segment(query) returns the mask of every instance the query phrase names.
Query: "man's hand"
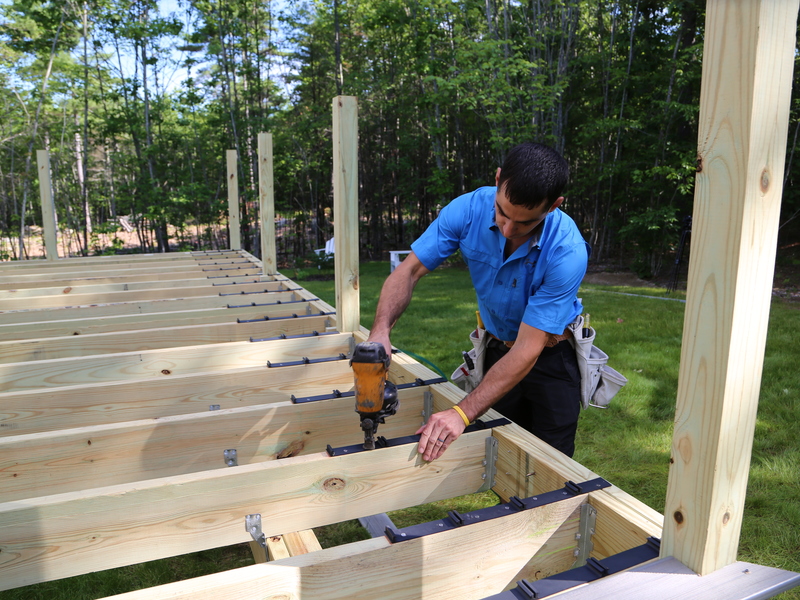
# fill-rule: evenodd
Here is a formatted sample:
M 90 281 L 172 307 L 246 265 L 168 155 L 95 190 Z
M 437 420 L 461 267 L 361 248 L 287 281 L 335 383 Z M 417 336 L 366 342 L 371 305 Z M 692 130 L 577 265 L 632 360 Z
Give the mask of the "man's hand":
M 427 423 L 420 428 L 416 433 L 421 435 L 418 448 L 419 453 L 423 455 L 423 460 L 430 461 L 437 459 L 463 432 L 465 428 L 464 420 L 453 408 L 433 414 Z
M 380 334 L 376 332 L 371 332 L 367 340 L 367 341 L 380 343 L 383 345 L 387 355 L 391 362 L 392 352 L 392 347 L 389 335 L 387 334 Z
M 512 389 L 533 367 L 547 340 L 548 333 L 522 323 L 516 343 L 485 375 L 479 386 L 460 401 L 459 406 L 465 413 L 467 418 L 473 421 L 483 414 L 496 402 Z M 419 451 L 426 461 L 436 460 L 463 432 L 466 426 L 460 414 L 452 408 L 433 415 L 425 426 L 421 427 L 416 433 L 420 434 Z

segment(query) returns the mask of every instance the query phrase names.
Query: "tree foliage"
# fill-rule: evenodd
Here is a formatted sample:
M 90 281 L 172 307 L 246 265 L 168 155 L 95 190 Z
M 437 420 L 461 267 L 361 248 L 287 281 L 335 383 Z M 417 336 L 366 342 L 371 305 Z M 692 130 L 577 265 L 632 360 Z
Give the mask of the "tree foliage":
M 244 248 L 257 252 L 257 133 L 270 130 L 274 135 L 276 199 L 282 222 L 288 223 L 281 258 L 288 262 L 323 244 L 331 236 L 331 99 L 339 93 L 359 97 L 360 189 L 364 258 L 380 258 L 389 249 L 406 247 L 450 199 L 475 187 L 489 184 L 508 149 L 523 140 L 542 141 L 562 151 L 571 164 L 572 176 L 565 208 L 576 220 L 593 248 L 593 260 L 628 262 L 643 275 L 657 275 L 674 251 L 684 215 L 691 214 L 705 5 L 699 0 L 304 0 L 288 3 L 265 0 L 182 0 L 175 14 L 162 14 L 155 0 L 15 0 L 0 7 L 0 101 L 7 117 L 0 125 L 0 230 L 8 241 L 40 222 L 35 170 L 30 165 L 35 148 L 50 150 L 59 225 L 85 254 L 94 250 L 89 233 L 123 217 L 137 230 L 144 251 L 226 244 L 217 236 L 226 219 L 225 149 L 238 150 Z M 800 198 L 787 186 L 781 242 L 788 243 L 798 230 Z M 797 138 L 800 104 L 793 104 L 790 150 Z M 13 257 L 28 250 L 8 243 L 3 250 Z M 789 152 L 787 185 L 798 168 Z

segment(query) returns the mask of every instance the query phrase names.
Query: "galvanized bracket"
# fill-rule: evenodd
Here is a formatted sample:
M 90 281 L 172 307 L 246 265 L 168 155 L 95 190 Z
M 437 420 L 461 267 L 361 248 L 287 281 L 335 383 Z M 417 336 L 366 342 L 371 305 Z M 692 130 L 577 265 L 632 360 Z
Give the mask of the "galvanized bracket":
M 406 527 L 399 530 L 393 527 L 387 527 L 386 534 L 392 543 L 407 541 L 435 533 L 439 533 L 456 528 L 507 516 L 520 511 L 533 509 L 605 488 L 612 484 L 600 477 L 578 484 L 568 481 L 562 489 L 544 493 L 524 499 L 511 495 L 508 502 L 480 509 L 462 514 L 452 510 L 448 512 L 447 518 L 439 520 Z M 591 566 L 594 559 L 589 559 L 586 564 Z
M 487 491 L 495 485 L 496 467 L 496 463 L 498 456 L 499 441 L 491 435 L 486 437 L 485 449 L 486 453 L 483 463 L 485 470 L 481 478 L 485 481 L 477 491 L 480 492 Z
M 579 531 L 576 535 L 577 546 L 574 551 L 575 561 L 571 568 L 583 567 L 586 564 L 593 549 L 592 537 L 595 531 L 597 511 L 594 507 L 587 503 L 582 506 L 579 527 Z
M 226 465 L 230 467 L 238 466 L 237 449 L 228 449 L 224 451 L 224 457 Z
M 425 391 L 423 395 L 423 411 L 422 409 L 423 424 L 426 424 L 433 413 L 433 394 L 429 391 Z
M 246 515 L 246 529 L 250 534 L 255 542 L 257 543 L 268 553 L 265 534 L 262 532 L 261 519 L 261 514 L 257 513 L 255 514 Z
M 354 337 L 350 337 L 348 341 L 348 345 L 349 349 L 348 348 L 347 359 L 351 359 L 355 350 L 356 342 Z

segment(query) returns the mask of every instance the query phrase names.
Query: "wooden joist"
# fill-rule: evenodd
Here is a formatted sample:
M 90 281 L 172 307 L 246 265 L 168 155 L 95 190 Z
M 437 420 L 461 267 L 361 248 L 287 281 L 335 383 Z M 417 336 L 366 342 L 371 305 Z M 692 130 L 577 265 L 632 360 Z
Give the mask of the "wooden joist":
M 324 451 L 328 445 L 338 447 L 362 443 L 363 438 L 353 406 L 353 397 L 346 397 L 295 404 L 290 401 L 137 421 L 62 430 L 44 433 L 0 437 L 0 502 L 82 490 L 89 481 L 112 485 L 226 467 L 225 450 L 236 450 L 236 463 L 242 465 Z M 409 436 L 420 426 L 424 387 L 399 390 L 400 406 L 397 414 L 378 430 L 387 438 Z
M 114 600 L 153 600 L 165 598 L 176 600 L 218 600 L 222 599 L 255 600 L 276 600 L 288 598 L 319 598 L 348 600 L 355 598 L 390 600 L 449 600 L 453 598 L 479 600 L 513 585 L 522 575 L 531 573 L 530 559 L 544 547 L 574 515 L 586 498 L 579 496 L 553 504 L 515 513 L 496 519 L 393 544 L 384 537 L 371 539 L 313 553 L 117 596 Z
M 152 290 L 153 289 L 171 289 L 207 286 L 218 287 L 224 291 L 224 285 L 237 285 L 270 281 L 277 281 L 274 276 L 265 278 L 258 274 L 231 278 L 230 283 L 226 280 L 222 283 L 209 279 L 205 276 L 189 275 L 180 278 L 180 274 L 170 273 L 169 278 L 160 280 L 156 279 L 147 279 L 145 275 L 138 278 L 119 278 L 121 281 L 108 281 L 102 282 L 66 280 L 52 281 L 47 285 L 36 287 L 29 286 L 22 289 L 0 289 L 0 299 L 22 298 L 46 296 L 66 297 L 72 295 L 114 293 Z
M 238 294 L 245 298 L 256 295 L 290 291 L 285 282 L 258 282 L 245 283 L 228 286 L 216 286 L 207 281 L 198 286 L 177 288 L 169 287 L 101 293 L 77 293 L 63 294 L 59 296 L 47 295 L 17 298 L 0 298 L 0 311 L 37 311 L 41 309 L 55 309 L 80 306 L 92 306 L 100 304 L 113 304 L 123 302 L 150 302 L 164 300 L 177 300 L 218 295 L 227 298 L 229 302 L 234 303 Z
M 0 365 L 0 393 L 84 384 L 143 379 L 161 376 L 168 377 L 178 374 L 200 373 L 231 368 L 264 366 L 270 363 L 280 364 L 306 359 L 324 359 L 343 360 L 349 351 L 351 334 L 332 334 L 274 341 L 252 342 L 233 342 L 221 344 L 160 349 L 138 352 L 117 353 L 98 356 L 56 359 Z
M 159 313 L 133 314 L 102 317 L 87 316 L 83 318 L 22 323 L 0 324 L 0 340 L 6 341 L 28 339 L 39 339 L 53 337 L 65 337 L 178 326 L 191 326 L 259 319 L 288 317 L 294 314 L 333 313 L 331 307 L 318 301 L 291 298 L 284 303 L 268 305 L 243 305 L 232 307 L 225 306 L 221 307 Z M 87 315 L 93 314 L 88 310 Z
M 329 394 L 332 390 L 349 391 L 353 385 L 353 374 L 346 360 L 285 367 L 268 371 L 266 365 L 246 368 L 232 368 L 216 371 L 98 384 L 85 384 L 0 394 L 0 435 L 17 435 L 195 413 L 208 411 L 211 406 L 219 406 L 221 410 L 290 400 L 291 396 L 299 394 L 310 396 Z
M 293 319 L 290 312 L 288 319 L 261 321 L 245 323 L 231 322 L 200 325 L 136 330 L 121 335 L 118 331 L 81 336 L 79 344 L 73 336 L 28 340 L 0 341 L 0 363 L 22 362 L 115 353 L 211 344 L 288 336 L 307 335 L 315 332 L 325 333 L 331 324 L 332 317 L 317 314 L 303 315 Z
M 274 535 L 316 527 L 372 514 L 378 510 L 393 510 L 474 492 L 482 486 L 487 431 L 462 435 L 441 459 L 429 464 L 421 460 L 414 444 L 334 457 L 324 453 L 80 491 L 0 504 L 0 521 L 3 525 L 0 543 L 0 589 L 4 589 L 221 546 L 249 541 L 243 520 L 247 514 L 261 513 L 263 534 Z
M 121 302 L 96 306 L 90 305 L 52 309 L 8 311 L 1 313 L 3 323 L 10 324 L 29 323 L 37 320 L 42 322 L 57 321 L 66 321 L 78 319 L 169 312 L 178 312 L 216 308 L 225 308 L 229 306 L 242 306 L 258 304 L 272 304 L 303 300 L 298 291 L 257 292 L 248 295 L 222 296 L 216 290 L 203 296 L 179 299 L 175 298 L 144 301 Z
M 178 267 L 161 267 L 152 269 L 143 267 L 121 271 L 113 268 L 88 269 L 67 272 L 43 273 L 37 272 L 20 276 L 12 275 L 0 275 L 0 289 L 7 291 L 25 289 L 47 288 L 63 284 L 65 288 L 74 286 L 155 281 L 170 281 L 174 279 L 197 278 L 221 282 L 236 278 L 262 276 L 262 269 L 256 265 L 237 265 L 235 269 L 220 267 L 206 267 L 195 265 L 189 265 Z
M 77 265 L 90 269 L 101 268 L 115 268 L 120 271 L 143 265 L 147 267 L 167 267 L 174 265 L 230 260 L 237 260 L 250 255 L 240 250 L 222 250 L 220 251 L 204 251 L 161 253 L 138 253 L 122 255 L 105 255 L 99 256 L 62 258 L 54 262 L 39 260 L 3 261 L 0 265 L 0 274 L 13 273 L 29 273 L 39 271 L 68 271 Z

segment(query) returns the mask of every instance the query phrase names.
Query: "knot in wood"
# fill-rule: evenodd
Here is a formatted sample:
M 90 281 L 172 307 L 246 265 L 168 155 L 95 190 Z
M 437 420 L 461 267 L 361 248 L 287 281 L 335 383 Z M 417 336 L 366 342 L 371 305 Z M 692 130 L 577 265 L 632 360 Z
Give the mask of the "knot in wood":
M 325 491 L 332 492 L 343 490 L 345 487 L 345 481 L 342 479 L 337 477 L 333 477 L 324 481 L 323 488 Z
M 680 510 L 676 511 L 675 510 L 674 516 L 673 514 L 674 519 L 678 525 L 682 524 L 684 520 L 684 516 Z
M 727 525 L 730 520 L 731 515 L 730 514 L 729 512 L 726 512 L 724 515 L 722 520 L 723 524 L 723 525 Z
M 769 170 L 770 169 L 766 168 L 762 172 L 760 182 L 760 186 L 762 193 L 767 193 L 769 189 L 771 180 Z
M 171 371 L 167 369 L 164 369 L 160 372 L 164 375 L 170 375 L 171 373 Z

